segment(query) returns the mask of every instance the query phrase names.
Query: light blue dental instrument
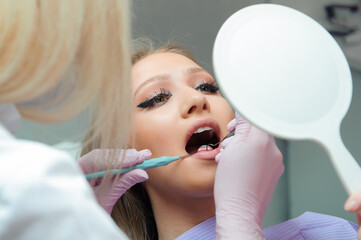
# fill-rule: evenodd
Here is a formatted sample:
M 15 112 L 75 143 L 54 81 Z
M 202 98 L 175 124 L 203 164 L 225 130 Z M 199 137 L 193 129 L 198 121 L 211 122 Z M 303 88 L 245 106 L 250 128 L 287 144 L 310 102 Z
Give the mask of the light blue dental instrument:
M 135 169 L 141 169 L 146 170 L 157 167 L 166 165 L 174 161 L 182 159 L 188 157 L 192 156 L 194 153 L 190 154 L 186 154 L 188 155 L 169 157 L 170 156 L 165 156 L 157 158 L 146 160 L 139 164 L 133 165 L 135 166 L 125 167 L 120 170 L 120 174 L 123 174 Z M 100 178 L 102 177 L 108 172 L 114 175 L 118 174 L 119 170 L 120 169 L 111 169 L 107 171 L 103 171 L 92 173 L 86 174 L 86 179 Z M 212 144 L 208 144 L 207 147 L 209 146 L 213 147 L 219 144 L 224 140 L 229 137 L 233 136 L 235 133 L 235 129 L 228 134 L 220 141 L 218 143 Z
M 194 154 L 186 154 L 188 155 L 169 157 L 170 156 L 165 156 L 146 160 L 139 164 L 133 165 L 135 166 L 125 167 L 121 169 L 120 170 L 120 174 L 123 174 L 135 169 L 141 169 L 145 170 L 157 167 L 166 165 L 174 161 L 182 159 L 190 156 Z M 108 172 L 114 175 L 118 174 L 119 170 L 120 169 L 111 169 L 107 171 L 103 171 L 87 174 L 86 175 L 86 179 L 90 179 L 103 177 Z

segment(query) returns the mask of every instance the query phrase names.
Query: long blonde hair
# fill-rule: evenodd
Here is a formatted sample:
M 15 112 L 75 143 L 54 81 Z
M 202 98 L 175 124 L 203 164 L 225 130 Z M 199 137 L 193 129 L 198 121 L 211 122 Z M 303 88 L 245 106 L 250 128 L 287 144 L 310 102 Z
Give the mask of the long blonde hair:
M 101 139 L 99 148 L 125 148 L 128 135 L 128 125 L 131 119 L 130 72 L 130 41 L 129 4 L 127 0 L 109 0 L 105 1 L 93 0 L 0 0 L 0 102 L 9 102 L 16 103 L 22 116 L 32 120 L 49 123 L 64 121 L 72 118 L 86 109 L 93 110 L 94 118 L 91 124 L 91 138 Z M 49 92 L 55 95 L 49 97 Z
M 133 240 L 158 239 L 157 229 L 150 201 L 146 191 L 142 185 L 143 184 L 137 184 L 125 193 L 117 202 L 114 207 L 111 215 L 119 227 Z M 155 53 L 168 52 L 182 55 L 198 63 L 190 51 L 186 47 L 179 43 L 173 42 L 169 42 L 157 47 L 155 47 L 153 42 L 148 39 L 142 39 L 140 40 L 136 40 L 134 46 L 135 50 L 132 56 L 132 63 L 133 65 L 148 56 Z

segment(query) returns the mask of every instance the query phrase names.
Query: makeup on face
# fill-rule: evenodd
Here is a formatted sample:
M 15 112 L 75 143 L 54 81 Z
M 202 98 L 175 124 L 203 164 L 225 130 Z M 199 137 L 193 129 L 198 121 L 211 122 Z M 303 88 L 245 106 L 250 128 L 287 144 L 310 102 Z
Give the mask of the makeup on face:
M 151 146 L 157 146 L 139 138 L 143 134 L 150 135 L 145 132 L 156 132 L 159 137 L 154 137 L 155 141 L 164 146 L 165 140 L 162 136 L 170 135 L 162 132 L 173 132 L 177 136 L 184 138 L 191 125 L 195 125 L 195 122 L 212 119 L 217 125 L 222 123 L 222 134 L 217 132 L 217 127 L 210 125 L 199 126 L 199 129 L 193 129 L 193 133 L 188 137 L 189 143 L 184 144 L 183 151 L 164 151 L 168 156 L 176 154 L 178 155 L 193 154 L 200 152 L 209 152 L 218 148 L 217 143 L 225 134 L 224 119 L 228 119 L 228 110 L 229 106 L 219 93 L 219 89 L 212 76 L 205 70 L 191 60 L 181 55 L 172 53 L 157 53 L 143 59 L 132 67 L 132 78 L 134 102 L 134 109 L 136 118 L 146 120 L 151 125 L 140 123 L 136 124 L 145 130 L 141 134 L 138 130 L 139 148 Z M 205 101 L 207 105 L 212 105 L 216 111 L 202 111 L 185 118 L 178 111 L 182 108 L 191 111 L 186 105 L 192 105 L 193 98 L 197 98 L 200 101 Z M 227 114 L 225 117 L 213 116 L 220 113 L 224 106 Z M 171 137 L 172 141 L 179 147 L 178 141 L 176 137 Z M 179 130 L 184 129 L 182 134 L 180 131 L 174 132 L 177 128 Z M 158 130 L 152 128 L 154 127 L 159 128 Z M 218 105 L 222 107 L 218 109 Z
M 185 149 L 188 154 L 196 154 L 197 157 L 204 159 L 214 159 L 219 151 L 217 143 L 220 141 L 220 129 L 218 123 L 214 120 L 209 118 L 200 120 L 194 123 L 193 124 L 187 134 L 187 141 Z M 171 91 L 172 87 L 172 81 L 174 81 L 171 74 L 165 73 L 167 74 L 161 74 L 151 77 L 140 84 L 135 91 L 135 96 L 139 91 L 141 96 L 143 87 L 143 91 L 148 92 L 154 91 L 154 93 L 142 100 L 136 103 L 138 109 L 150 111 L 155 108 L 161 108 L 163 104 L 166 104 L 171 99 L 173 95 Z M 191 79 L 188 83 L 188 87 L 189 87 L 201 93 L 209 95 L 218 94 L 219 89 L 212 77 L 204 70 L 200 68 L 187 68 L 181 71 L 185 78 Z M 155 87 L 159 87 L 158 91 L 152 89 L 158 89 Z M 164 88 L 167 84 L 169 88 Z
M 206 149 L 206 144 L 217 144 L 228 132 L 226 126 L 234 117 L 232 109 L 226 100 L 222 97 L 212 76 L 192 60 L 180 54 L 172 53 L 158 53 L 147 56 L 132 66 L 133 105 L 134 115 L 133 139 L 130 139 L 131 147 L 138 150 L 149 149 L 152 153 L 152 158 L 158 158 L 164 156 L 187 156 L 191 151 L 193 155 L 167 165 L 147 170 L 149 179 L 145 184 L 148 194 L 153 197 L 157 195 L 162 198 L 171 198 L 177 195 L 197 197 L 212 196 L 215 174 L 217 166 L 215 157 L 219 152 L 219 145 Z
M 172 97 L 172 94 L 169 89 L 161 88 L 157 91 L 155 91 L 153 96 L 147 98 L 142 102 L 137 105 L 138 108 L 150 109 L 158 105 L 160 105 L 166 102 L 166 101 Z M 213 94 L 217 92 L 219 88 L 216 85 L 214 81 L 209 81 L 211 82 L 203 82 L 195 86 L 194 87 L 195 90 L 205 93 Z
M 173 94 L 170 88 L 172 88 L 172 82 L 176 76 L 166 73 L 168 74 L 161 74 L 151 77 L 140 84 L 136 89 L 134 93 L 134 97 L 137 101 L 137 108 L 150 109 L 157 106 L 161 105 L 171 98 Z M 189 86 L 200 92 L 207 94 L 216 94 L 219 89 L 214 80 L 206 71 L 200 68 L 186 68 L 180 72 L 186 77 L 191 79 Z M 146 95 L 146 97 L 142 96 L 139 101 L 137 98 L 137 93 L 142 92 L 138 95 Z

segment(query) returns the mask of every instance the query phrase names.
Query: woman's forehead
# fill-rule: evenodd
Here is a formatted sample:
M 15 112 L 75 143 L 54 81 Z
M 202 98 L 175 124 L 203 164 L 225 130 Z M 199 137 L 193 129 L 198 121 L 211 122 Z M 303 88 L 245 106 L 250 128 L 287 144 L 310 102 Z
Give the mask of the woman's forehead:
M 161 53 L 154 53 L 142 59 L 135 64 L 132 68 L 132 78 L 143 79 L 147 79 L 153 76 L 152 75 L 177 73 L 177 71 L 181 71 L 185 68 L 196 67 L 200 68 L 200 66 L 190 59 L 180 54 L 174 53 L 165 52 Z
M 185 76 L 193 73 L 200 72 L 207 72 L 203 69 L 196 63 L 190 59 L 180 54 L 174 53 L 164 52 L 162 53 L 155 53 L 148 56 L 140 60 L 140 61 L 133 65 L 132 70 L 132 80 L 133 90 L 137 91 L 139 89 L 144 85 L 155 80 L 164 79 L 162 80 L 167 80 L 177 76 Z

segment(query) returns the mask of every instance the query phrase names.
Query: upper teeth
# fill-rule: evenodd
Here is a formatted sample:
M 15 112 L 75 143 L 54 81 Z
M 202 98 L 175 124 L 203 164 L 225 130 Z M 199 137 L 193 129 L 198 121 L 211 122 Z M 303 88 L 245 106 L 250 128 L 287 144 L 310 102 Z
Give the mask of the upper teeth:
M 213 128 L 209 127 L 200 127 L 202 128 L 198 128 L 194 133 L 199 133 L 209 130 L 215 130 Z

